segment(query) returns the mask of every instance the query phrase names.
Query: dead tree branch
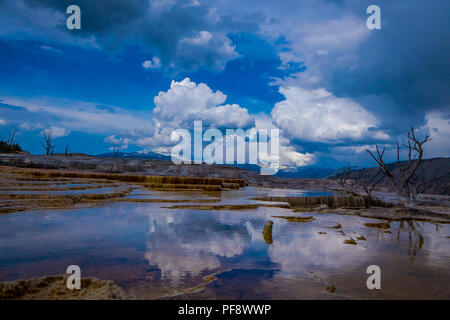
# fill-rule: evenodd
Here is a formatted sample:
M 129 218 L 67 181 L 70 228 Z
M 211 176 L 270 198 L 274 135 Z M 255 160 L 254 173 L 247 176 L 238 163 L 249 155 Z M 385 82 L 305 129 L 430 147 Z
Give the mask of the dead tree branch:
M 391 182 L 399 194 L 406 196 L 412 200 L 415 200 L 417 193 L 417 185 L 415 177 L 417 171 L 422 163 L 424 150 L 423 149 L 423 145 L 427 142 L 431 140 L 431 137 L 427 136 L 422 140 L 418 139 L 415 134 L 415 129 L 412 125 L 407 135 L 407 144 L 403 144 L 403 146 L 406 150 L 408 154 L 408 159 L 406 165 L 402 164 L 400 153 L 400 144 L 397 142 L 397 173 L 395 174 L 388 169 L 383 159 L 385 147 L 381 153 L 377 144 L 376 147 L 376 154 L 368 150 L 366 150 L 375 161 L 386 177 L 388 177 Z
M 376 173 L 370 176 L 365 176 L 363 170 L 361 170 L 356 174 L 356 178 L 355 185 L 356 185 L 361 187 L 369 198 L 370 199 L 372 199 L 372 193 L 373 191 L 376 187 L 383 179 L 383 177 L 382 170 L 376 170 Z
M 339 175 L 337 180 L 339 187 L 342 191 L 346 191 L 346 185 L 351 172 L 350 162 L 348 162 L 348 165 L 346 169 L 344 169 L 344 173 L 343 173 L 340 175 Z
M 53 154 L 55 146 L 52 143 L 52 130 L 50 129 L 45 129 L 42 131 L 42 135 L 44 142 L 40 144 L 42 145 L 42 146 L 47 155 Z
M 9 136 L 7 141 L 8 147 L 12 147 L 15 141 L 15 137 L 17 130 L 15 127 L 11 132 Z

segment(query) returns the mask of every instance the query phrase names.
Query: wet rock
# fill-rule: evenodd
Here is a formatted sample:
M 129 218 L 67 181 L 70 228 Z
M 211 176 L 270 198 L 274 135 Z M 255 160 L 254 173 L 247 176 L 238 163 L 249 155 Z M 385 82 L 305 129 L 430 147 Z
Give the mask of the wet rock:
M 184 185 L 214 185 L 226 188 L 235 188 L 244 187 L 249 184 L 243 179 L 218 178 L 200 177 L 170 176 L 133 175 L 125 174 L 111 174 L 88 172 L 75 172 L 61 171 L 39 170 L 24 170 L 17 173 L 39 177 L 60 177 L 71 178 L 94 179 L 103 179 L 121 181 L 125 182 L 140 183 L 148 185 L 156 184 L 157 185 L 171 184 Z M 227 187 L 224 186 L 225 183 Z
M 355 245 L 357 244 L 355 240 L 352 238 L 344 240 L 344 243 L 347 244 Z
M 326 291 L 330 293 L 334 293 L 336 289 L 337 288 L 333 285 L 328 286 L 326 287 Z
M 95 278 L 82 278 L 80 291 L 76 289 L 72 290 L 67 288 L 67 279 L 70 275 L 57 275 L 55 276 L 49 276 L 24 280 L 19 280 L 11 282 L 0 282 L 0 300 L 4 299 L 15 300 L 72 300 L 76 299 L 85 300 L 123 300 L 132 299 L 131 295 L 110 280 L 103 280 Z
M 372 205 L 366 197 L 354 195 L 348 196 L 325 196 L 303 197 L 262 197 L 254 198 L 254 200 L 266 201 L 279 202 L 285 202 L 289 203 L 292 207 L 297 208 L 345 208 L 358 209 L 367 208 Z M 389 205 L 380 201 L 375 204 L 381 206 L 387 206 Z
M 390 224 L 388 223 L 365 223 L 364 225 L 367 227 L 371 228 L 384 229 L 388 229 L 390 228 Z
M 273 243 L 272 234 L 272 230 L 273 222 L 271 221 L 267 221 L 265 225 L 262 234 L 263 232 L 263 237 L 266 243 L 267 244 L 269 245 Z
M 123 198 L 116 201 L 125 202 L 148 203 L 213 203 L 220 202 L 220 199 L 151 199 L 131 198 Z
M 304 217 L 288 216 L 272 216 L 275 218 L 279 218 L 284 219 L 290 222 L 311 222 L 315 220 L 315 218 L 311 216 Z
M 233 210 L 237 211 L 242 210 L 252 210 L 256 209 L 260 207 L 278 207 L 285 208 L 285 206 L 281 205 L 270 205 L 264 204 L 266 205 L 256 204 L 239 204 L 237 205 L 178 205 L 163 207 L 162 208 L 172 209 L 176 209 L 199 210 Z

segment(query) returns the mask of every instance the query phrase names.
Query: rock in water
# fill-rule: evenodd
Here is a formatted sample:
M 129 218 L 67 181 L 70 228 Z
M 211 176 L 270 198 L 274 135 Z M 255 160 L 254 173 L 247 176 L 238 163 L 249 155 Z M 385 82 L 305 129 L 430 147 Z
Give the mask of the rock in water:
M 267 221 L 264 227 L 263 232 L 263 236 L 266 243 L 270 245 L 271 244 L 273 243 L 272 234 L 272 230 L 273 222 L 271 221 Z

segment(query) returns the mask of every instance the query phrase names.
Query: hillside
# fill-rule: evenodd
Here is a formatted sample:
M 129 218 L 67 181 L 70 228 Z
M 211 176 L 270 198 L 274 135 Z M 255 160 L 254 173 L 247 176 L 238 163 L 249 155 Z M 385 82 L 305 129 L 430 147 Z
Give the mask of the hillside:
M 416 174 L 417 178 L 417 181 L 421 182 L 432 181 L 424 186 L 418 192 L 430 194 L 450 195 L 450 158 L 435 158 L 429 159 L 423 161 Z M 349 178 L 353 180 L 358 184 L 358 180 L 363 179 L 367 180 L 376 175 L 379 169 L 376 167 L 352 171 Z M 384 191 L 394 191 L 388 178 L 380 175 L 380 181 L 377 185 L 377 190 Z M 397 163 L 395 162 L 387 165 L 387 167 L 394 175 L 398 175 Z M 406 165 L 406 160 L 400 163 L 404 166 Z M 432 180 L 442 176 L 442 178 L 433 181 Z M 340 176 L 339 174 L 336 178 Z
M 138 174 L 149 175 L 172 176 L 209 177 L 215 178 L 218 177 L 244 179 L 252 185 L 268 187 L 287 188 L 293 188 L 313 190 L 327 190 L 336 188 L 336 181 L 328 179 L 286 178 L 281 177 L 260 175 L 259 172 L 255 171 L 228 165 L 186 164 L 175 165 L 170 161 L 158 159 L 152 159 L 147 156 L 140 157 L 127 154 L 115 157 L 106 156 L 72 155 L 68 156 L 60 155 L 50 155 L 12 154 L 0 153 L 0 165 L 26 168 L 49 169 L 60 169 L 70 171 L 85 171 L 105 173 Z

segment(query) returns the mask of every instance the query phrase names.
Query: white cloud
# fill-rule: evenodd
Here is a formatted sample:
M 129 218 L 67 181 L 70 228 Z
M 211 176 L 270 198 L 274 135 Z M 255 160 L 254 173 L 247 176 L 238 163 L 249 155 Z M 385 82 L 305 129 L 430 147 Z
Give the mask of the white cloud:
M 194 36 L 181 38 L 177 45 L 177 49 L 175 55 L 178 65 L 189 70 L 193 68 L 192 62 L 194 61 L 199 65 L 209 66 L 212 71 L 220 71 L 224 70 L 226 63 L 231 60 L 240 56 L 235 50 L 235 47 L 227 36 L 219 33 L 212 33 L 208 31 L 200 31 Z
M 142 66 L 146 69 L 157 69 L 161 67 L 161 59 L 156 56 L 155 56 L 151 59 L 153 60 L 147 60 L 142 63 Z
M 65 128 L 59 127 L 55 127 L 54 126 L 50 127 L 51 130 L 54 138 L 60 137 L 67 136 L 70 134 L 70 131 Z
M 367 38 L 370 32 L 360 20 L 352 17 L 344 17 L 346 18 L 326 20 L 315 23 L 305 24 L 296 28 L 295 32 L 291 33 L 288 37 L 292 38 L 292 40 L 296 40 L 294 46 L 294 50 L 305 52 L 309 51 L 317 55 L 326 55 L 329 51 L 348 50 L 354 47 Z
M 291 145 L 290 140 L 280 134 L 279 164 L 281 169 L 292 169 L 296 167 L 304 166 L 314 164 L 317 160 L 315 155 L 310 153 L 302 153 L 297 151 L 295 147 Z M 256 129 L 266 129 L 269 131 L 274 128 L 280 129 L 275 125 L 273 124 L 272 119 L 264 114 L 261 114 L 256 117 Z
M 192 37 L 186 37 L 180 40 L 180 43 L 186 43 L 196 45 L 206 45 L 213 39 L 213 35 L 210 32 L 206 31 L 200 31 L 196 36 Z
M 123 130 L 136 130 L 136 128 L 146 128 L 151 127 L 152 123 L 148 119 L 152 118 L 150 112 L 139 112 L 111 106 L 107 109 L 103 108 L 99 108 L 97 103 L 86 102 L 82 101 L 72 101 L 61 99 L 33 99 L 10 97 L 1 97 L 3 103 L 23 108 L 27 113 L 22 120 L 21 128 L 25 130 L 33 130 L 43 128 L 52 125 L 65 128 L 69 130 L 103 134 L 107 133 L 120 132 Z M 48 123 L 44 124 L 36 123 L 37 120 Z
M 62 51 L 60 49 L 56 48 L 46 45 L 40 45 L 39 48 L 43 49 L 43 50 L 52 52 L 61 53 Z
M 188 129 L 192 128 L 194 120 L 203 120 L 203 126 L 235 128 L 250 127 L 254 122 L 254 118 L 249 114 L 247 109 L 243 108 L 236 104 L 223 104 L 226 100 L 227 96 L 219 91 L 212 91 L 210 87 L 204 83 L 196 83 L 187 78 L 179 82 L 172 81 L 170 87 L 167 91 L 161 92 L 154 98 L 155 106 L 153 110 L 153 122 L 152 127 L 147 130 L 129 132 L 138 145 L 145 148 L 166 147 L 175 144 L 171 139 L 172 131 L 179 128 Z
M 185 128 L 187 125 L 192 126 L 192 120 L 201 120 L 217 127 L 242 128 L 250 125 L 254 122 L 254 118 L 248 114 L 248 110 L 236 104 L 227 104 L 223 105 L 226 99 L 226 95 L 219 91 L 214 92 L 206 84 L 202 83 L 197 84 L 188 78 L 178 82 L 172 80 L 170 88 L 167 92 L 161 92 L 155 97 L 154 101 L 156 106 L 154 110 L 155 119 L 159 124 Z
M 430 112 L 425 115 L 426 123 L 425 127 L 429 129 L 429 134 L 433 139 L 425 144 L 424 145 L 425 155 L 427 158 L 432 157 L 450 157 L 450 113 Z
M 355 61 L 360 61 L 354 58 L 359 46 L 369 39 L 371 34 L 361 16 L 352 14 L 345 6 L 337 6 L 329 2 L 312 1 L 307 4 L 299 4 L 290 3 L 291 11 L 281 10 L 271 10 L 270 15 L 278 18 L 278 23 L 261 25 L 265 38 L 271 38 L 275 42 L 281 35 L 286 41 L 278 46 L 278 54 L 283 66 L 287 66 L 291 62 L 300 63 L 307 66 L 306 70 L 297 74 L 293 74 L 287 77 L 291 83 L 293 77 L 297 86 L 305 87 L 313 81 L 319 87 L 324 86 L 324 80 L 329 77 L 330 71 L 339 68 L 348 71 L 355 67 Z M 279 79 L 278 83 L 286 85 L 284 79 Z M 304 10 L 303 5 L 309 9 Z M 268 8 L 264 8 L 267 13 Z
M 309 153 L 300 153 L 295 151 L 294 147 L 289 145 L 290 146 L 280 146 L 280 160 L 281 168 L 291 168 L 304 166 L 314 164 L 316 161 L 316 155 Z
M 70 133 L 71 132 L 66 129 L 61 127 L 52 126 L 47 129 L 44 129 L 50 131 L 51 133 L 52 138 L 56 138 L 61 137 L 68 136 Z M 42 130 L 40 134 L 42 135 Z
M 0 125 L 5 125 L 6 123 L 6 121 L 5 120 L 0 118 Z
M 365 110 L 361 105 L 347 98 L 339 98 L 322 88 L 313 90 L 307 90 L 299 87 L 292 86 L 288 87 L 280 87 L 280 93 L 284 95 L 286 99 L 275 104 L 271 114 L 275 125 L 279 126 L 290 138 L 301 140 L 328 143 L 346 140 L 355 140 L 366 138 L 387 139 L 388 135 L 380 131 L 374 130 L 377 124 L 377 120 L 374 115 Z
M 129 139 L 122 137 L 118 137 L 115 135 L 111 135 L 107 137 L 104 140 L 105 144 L 106 143 L 114 145 L 110 147 L 109 150 L 113 151 L 117 146 L 119 149 L 120 150 L 124 150 L 128 149 L 128 145 L 133 141 Z

